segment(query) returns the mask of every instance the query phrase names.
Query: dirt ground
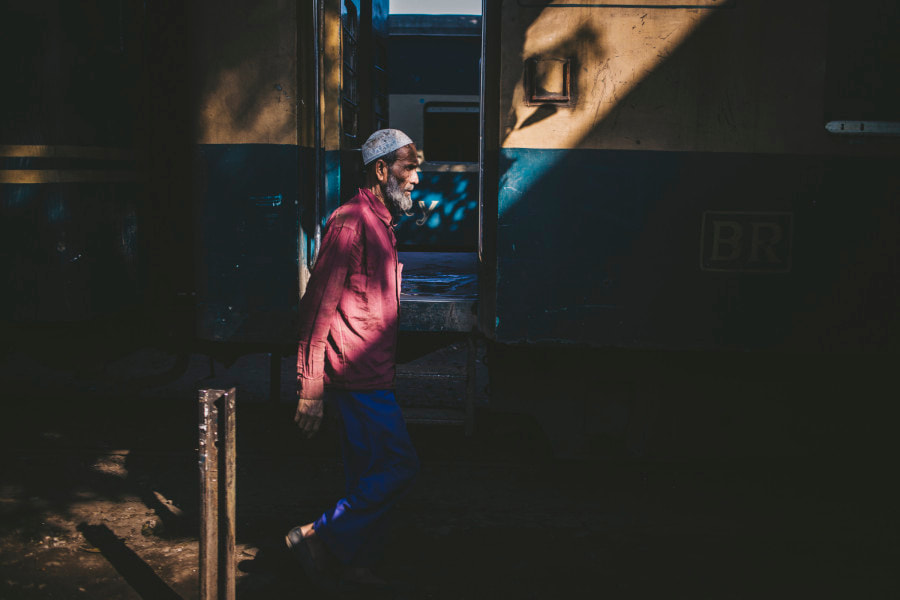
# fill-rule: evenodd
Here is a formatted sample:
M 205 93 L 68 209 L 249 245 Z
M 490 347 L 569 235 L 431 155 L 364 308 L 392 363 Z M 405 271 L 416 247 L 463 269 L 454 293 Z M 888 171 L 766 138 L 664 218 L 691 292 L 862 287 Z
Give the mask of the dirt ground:
M 476 436 L 466 439 L 458 426 L 410 426 L 424 468 L 412 492 L 399 504 L 381 571 L 394 585 L 376 597 L 438 599 L 519 598 L 900 598 L 896 565 L 898 533 L 892 482 L 896 475 L 886 457 L 701 462 L 563 461 L 552 458 L 542 437 L 530 422 L 480 409 Z M 137 347 L 111 355 L 53 357 L 11 349 L 3 359 L 4 416 L 0 428 L 0 598 L 192 599 L 198 597 L 198 490 L 196 389 L 238 381 L 238 598 L 318 598 L 317 594 L 283 549 L 283 535 L 290 527 L 311 520 L 341 493 L 343 481 L 335 424 L 330 422 L 314 441 L 302 441 L 291 420 L 293 405 L 267 399 L 267 361 L 253 356 L 225 367 L 196 354 L 185 361 L 160 349 Z

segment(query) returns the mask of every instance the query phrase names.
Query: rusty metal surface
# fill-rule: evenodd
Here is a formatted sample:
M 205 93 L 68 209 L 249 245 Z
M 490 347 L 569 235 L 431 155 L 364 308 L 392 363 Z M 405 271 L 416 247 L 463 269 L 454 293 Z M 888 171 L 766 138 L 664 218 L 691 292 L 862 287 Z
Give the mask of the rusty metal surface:
M 235 388 L 227 390 L 208 389 L 199 391 L 199 410 L 200 416 L 199 435 L 200 503 L 199 583 L 199 596 L 201 600 L 234 600 L 236 596 L 235 575 L 236 456 L 235 437 L 236 428 L 235 409 Z
M 201 600 L 216 600 L 218 592 L 218 550 L 217 546 L 218 536 L 218 450 L 217 446 L 218 410 L 214 402 L 222 392 L 218 390 L 199 390 L 199 412 L 200 416 L 199 433 L 200 508 L 199 588 Z
M 225 569 L 222 574 L 223 590 L 221 597 L 225 600 L 236 600 L 235 571 L 236 558 L 235 553 L 236 523 L 236 443 L 235 388 L 230 388 L 222 397 L 224 412 L 223 418 L 224 466 L 224 485 L 225 511 L 221 521 L 224 537 L 220 541 L 220 570 Z

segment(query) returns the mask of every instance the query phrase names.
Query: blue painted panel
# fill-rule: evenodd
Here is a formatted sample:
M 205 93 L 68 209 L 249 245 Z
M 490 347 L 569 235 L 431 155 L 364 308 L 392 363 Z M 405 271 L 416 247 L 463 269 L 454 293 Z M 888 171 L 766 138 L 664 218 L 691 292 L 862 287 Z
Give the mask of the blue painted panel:
M 198 334 L 201 338 L 220 341 L 261 342 L 291 342 L 294 338 L 298 292 L 299 182 L 311 173 L 312 152 L 289 145 L 236 144 L 232 145 L 200 145 L 195 150 L 196 167 L 195 196 L 199 226 L 197 284 L 198 306 Z
M 403 246 L 425 249 L 444 249 L 475 250 L 477 230 L 476 222 L 478 197 L 478 172 L 421 172 L 419 176 L 420 182 L 412 194 L 414 205 L 412 216 L 403 216 L 398 224 L 397 231 L 398 243 Z
M 320 213 L 321 224 L 324 228 L 327 219 L 334 210 L 339 207 L 341 203 L 342 191 L 341 186 L 343 185 L 341 169 L 341 163 L 342 153 L 339 151 L 328 151 L 324 153 L 325 169 L 325 204 Z
M 500 341 L 559 341 L 621 347 L 842 350 L 882 348 L 896 341 L 896 243 L 900 217 L 892 207 L 900 179 L 890 160 L 735 154 L 506 149 L 502 152 L 497 241 L 497 336 Z M 788 214 L 792 223 L 790 268 L 785 272 L 758 273 L 702 270 L 704 215 L 710 213 L 750 213 Z

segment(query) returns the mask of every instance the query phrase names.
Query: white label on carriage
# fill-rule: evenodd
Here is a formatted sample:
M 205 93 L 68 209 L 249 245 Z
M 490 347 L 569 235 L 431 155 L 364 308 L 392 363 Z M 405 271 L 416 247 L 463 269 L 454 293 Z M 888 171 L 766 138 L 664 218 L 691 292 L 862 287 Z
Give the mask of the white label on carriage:
M 721 212 L 705 211 L 703 215 L 701 229 L 701 270 L 767 273 L 785 273 L 790 271 L 792 243 L 792 212 L 745 212 L 735 211 Z

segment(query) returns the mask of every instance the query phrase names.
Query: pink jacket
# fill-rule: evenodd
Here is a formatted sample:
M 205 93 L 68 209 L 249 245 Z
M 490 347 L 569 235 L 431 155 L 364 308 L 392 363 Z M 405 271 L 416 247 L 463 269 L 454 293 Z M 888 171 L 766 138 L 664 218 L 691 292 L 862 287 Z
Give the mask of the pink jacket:
M 354 197 L 334 211 L 328 221 L 317 260 L 299 307 L 300 322 L 297 367 L 298 392 L 301 398 L 322 398 L 325 384 L 344 389 L 365 390 L 393 388 L 394 383 L 396 346 L 402 265 L 398 261 L 392 218 L 387 208 L 368 189 L 360 189 Z

